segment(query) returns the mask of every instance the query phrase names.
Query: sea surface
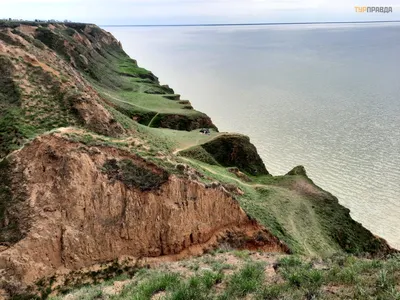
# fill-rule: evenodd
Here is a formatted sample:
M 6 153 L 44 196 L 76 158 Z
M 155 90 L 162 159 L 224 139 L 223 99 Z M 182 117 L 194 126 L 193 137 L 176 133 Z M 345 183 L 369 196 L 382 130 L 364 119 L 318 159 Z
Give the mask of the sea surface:
M 232 131 L 246 134 L 257 147 L 269 171 L 275 175 L 284 174 L 297 165 L 304 165 L 309 175 L 315 183 L 337 196 L 342 204 L 350 209 L 352 217 L 376 234 L 388 240 L 391 245 L 400 249 L 400 24 L 327 24 L 317 25 L 232 26 L 228 27 L 155 27 L 149 28 L 127 27 L 105 27 L 121 41 L 126 52 L 143 66 L 155 73 L 163 84 L 168 84 L 185 99 L 189 99 L 195 108 L 208 114 L 221 131 Z

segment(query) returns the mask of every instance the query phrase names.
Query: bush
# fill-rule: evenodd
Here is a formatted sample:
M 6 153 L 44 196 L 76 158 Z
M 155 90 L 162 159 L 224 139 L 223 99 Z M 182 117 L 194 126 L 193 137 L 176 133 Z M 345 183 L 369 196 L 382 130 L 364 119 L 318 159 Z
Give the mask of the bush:
M 42 50 L 44 50 L 46 46 L 45 45 L 44 43 L 37 39 L 34 39 L 33 41 L 33 45 Z
M 164 170 L 159 171 L 159 174 L 147 168 L 134 163 L 132 160 L 126 159 L 119 161 L 112 159 L 105 162 L 103 167 L 105 171 L 110 179 L 118 180 L 122 182 L 127 186 L 135 188 L 139 188 L 143 191 L 156 189 L 160 187 L 163 183 L 167 181 L 169 174 Z

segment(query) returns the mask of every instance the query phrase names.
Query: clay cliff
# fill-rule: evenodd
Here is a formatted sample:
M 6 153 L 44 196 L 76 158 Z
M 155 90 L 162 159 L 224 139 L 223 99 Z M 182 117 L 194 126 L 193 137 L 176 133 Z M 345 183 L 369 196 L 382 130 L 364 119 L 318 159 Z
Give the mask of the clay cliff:
M 6 174 L 8 182 L 2 181 L 1 190 L 8 193 L 1 193 L 1 199 L 8 202 L 2 214 L 1 237 L 3 248 L 0 257 L 0 266 L 13 280 L 27 283 L 35 282 L 41 278 L 53 276 L 58 270 L 77 270 L 124 256 L 139 257 L 158 257 L 185 253 L 199 254 L 231 236 L 232 246 L 240 248 L 254 247 L 268 251 L 288 251 L 287 247 L 256 222 L 248 217 L 232 194 L 221 185 L 208 185 L 185 177 L 191 170 L 184 170 L 178 175 L 169 174 L 164 170 L 140 157 L 128 152 L 110 147 L 90 147 L 69 141 L 57 134 L 50 134 L 34 140 L 20 151 L 9 156 L 1 165 L 2 178 Z M 138 177 L 131 176 L 135 172 L 139 173 Z
M 340 205 L 335 197 L 317 187 L 308 179 L 304 168 L 298 167 L 284 176 L 275 177 L 270 175 L 249 138 L 237 134 L 219 133 L 208 116 L 193 109 L 189 101 L 183 100 L 168 86 L 161 86 L 156 76 L 143 68 L 125 54 L 119 42 L 110 34 L 94 25 L 69 23 L 65 24 L 2 22 L 0 26 L 0 248 L 1 289 L 4 297 L 39 294 L 44 297 L 66 283 L 65 275 L 125 258 L 144 261 L 154 259 L 175 259 L 200 254 L 223 245 L 235 249 L 249 249 L 272 252 L 326 255 L 345 252 L 368 255 L 385 255 L 394 251 L 382 240 L 351 219 L 349 211 Z M 200 134 L 197 129 L 204 127 L 213 129 L 210 136 Z M 46 279 L 49 285 L 45 292 L 37 286 Z

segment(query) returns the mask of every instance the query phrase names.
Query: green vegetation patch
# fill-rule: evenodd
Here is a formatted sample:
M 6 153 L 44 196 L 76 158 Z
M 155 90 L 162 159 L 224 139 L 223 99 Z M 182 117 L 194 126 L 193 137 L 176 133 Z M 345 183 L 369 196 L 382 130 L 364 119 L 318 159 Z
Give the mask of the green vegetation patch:
M 159 299 L 167 300 L 208 299 L 212 300 L 267 299 L 362 299 L 400 300 L 400 256 L 392 256 L 385 259 L 371 259 L 359 258 L 348 255 L 337 255 L 322 259 L 313 259 L 297 256 L 285 256 L 248 252 L 245 258 L 232 259 L 233 253 L 228 250 L 197 258 L 193 258 L 179 263 L 166 263 L 161 265 L 156 269 L 142 269 L 135 273 L 132 278 L 122 278 L 125 282 L 123 289 L 111 295 L 107 289 L 115 281 L 109 281 L 73 291 L 65 299 L 110 299 L 117 300 L 138 299 L 142 300 Z M 223 262 L 231 260 L 232 266 Z
M 238 273 L 233 274 L 227 284 L 227 288 L 224 294 L 219 299 L 243 299 L 249 294 L 256 292 L 263 284 L 265 277 L 264 269 L 266 264 L 259 262 L 248 262 L 240 269 Z
M 125 58 L 121 59 L 120 60 L 118 66 L 119 70 L 121 74 L 130 77 L 138 77 L 144 79 L 150 79 L 151 81 L 158 82 L 158 79 L 149 71 L 145 69 L 138 66 L 136 60 L 132 59 L 127 56 Z
M 179 286 L 180 282 L 180 278 L 179 274 L 175 273 L 163 273 L 153 272 L 148 279 L 146 279 L 138 285 L 129 285 L 124 288 L 122 292 L 117 299 L 151 299 L 152 296 L 156 294 L 173 288 Z
M 5 215 L 6 209 L 9 205 L 12 200 L 11 183 L 11 165 L 8 159 L 4 159 L 0 161 L 0 224 L 4 224 Z M 1 241 L 5 238 L 1 237 Z
M 337 199 L 328 193 L 321 191 L 303 176 L 285 176 L 280 178 L 264 179 L 265 187 L 253 189 L 244 186 L 246 193 L 238 198 L 243 209 L 251 216 L 256 219 L 280 239 L 285 242 L 294 253 L 302 253 L 308 255 L 328 256 L 335 253 L 344 252 L 360 255 L 369 253 L 373 255 L 383 255 L 391 251 L 384 242 L 351 218 L 349 211 L 338 203 Z M 318 191 L 313 194 L 303 194 L 301 190 L 290 188 L 290 186 L 302 186 Z
M 399 280 L 400 270 L 399 257 L 395 256 L 386 260 L 368 260 L 351 256 L 335 256 L 322 261 L 305 261 L 298 257 L 286 257 L 281 259 L 278 263 L 278 273 L 285 279 L 285 285 L 277 295 L 281 297 L 289 293 L 293 294 L 298 293 L 307 299 L 400 299 L 400 288 L 395 280 Z M 330 292 L 335 290 L 335 294 Z
M 24 123 L 24 115 L 21 109 L 17 108 L 8 108 L 0 113 L 0 158 L 5 157 L 9 153 L 14 150 L 19 149 L 26 139 L 33 136 L 35 132 L 35 128 L 28 124 Z
M 181 104 L 177 101 L 168 100 L 157 94 L 148 94 L 146 89 L 147 85 L 143 83 L 133 82 L 129 84 L 134 87 L 132 92 L 126 88 L 121 88 L 116 92 L 107 90 L 99 86 L 97 88 L 101 95 L 106 99 L 112 103 L 115 109 L 140 123 L 141 124 L 157 128 L 168 128 L 176 130 L 182 130 L 189 131 L 203 127 L 208 128 L 217 129 L 208 116 L 195 110 L 189 110 L 185 109 L 185 105 Z
M 20 191 L 16 191 L 12 181 L 14 165 L 10 158 L 6 158 L 0 161 L 0 243 L 13 244 L 24 238 L 25 234 L 21 230 L 21 226 L 25 227 L 25 228 L 29 226 L 29 221 L 25 218 L 27 211 L 20 213 L 25 209 L 20 207 L 14 208 L 15 205 L 22 202 L 26 199 L 26 195 L 22 189 Z M 22 177 L 18 181 L 22 183 Z
M 17 106 L 21 104 L 21 92 L 18 86 L 13 79 L 13 69 L 14 71 L 13 63 L 10 59 L 4 56 L 0 56 L 0 107 L 4 107 L 6 105 L 15 105 Z
M 64 45 L 65 39 L 61 36 L 55 33 L 54 31 L 47 27 L 38 27 L 36 30 L 36 38 L 44 44 L 58 53 L 62 55 L 65 59 L 70 60 L 69 54 L 68 54 L 67 50 Z
M 26 71 L 27 79 L 34 88 L 30 92 L 23 95 L 23 90 L 13 78 L 13 68 L 12 63 L 8 58 L 0 57 L 0 158 L 21 147 L 24 142 L 38 134 L 51 130 L 58 127 L 62 127 L 79 124 L 79 117 L 72 107 L 73 103 L 65 95 L 61 90 L 60 83 L 56 78 L 44 70 L 40 67 L 28 66 Z
M 363 254 L 384 255 L 390 251 L 390 250 L 385 241 L 375 236 L 368 230 L 359 223 L 353 220 L 350 215 L 350 210 L 339 204 L 338 199 L 330 194 L 326 193 L 324 197 L 309 197 L 322 228 L 328 237 L 332 239 L 346 252 L 354 254 Z
M 10 59 L 2 56 L 0 56 L 0 159 L 13 150 L 18 149 L 23 142 L 23 140 L 32 134 L 33 128 L 24 124 L 24 115 L 22 109 L 20 108 L 21 104 L 21 91 L 13 79 L 13 72 L 14 68 Z
M 156 170 L 152 170 L 147 167 L 144 167 L 134 163 L 133 160 L 125 159 L 118 161 L 116 159 L 112 159 L 105 162 L 103 168 L 109 179 L 118 180 L 122 182 L 127 186 L 135 188 L 139 188 L 143 191 L 157 189 L 164 183 L 168 180 L 169 174 L 165 171 Z
M 27 42 L 31 43 L 35 40 L 32 37 L 24 33 L 17 29 L 13 29 L 12 32 L 14 34 L 16 34 L 20 36 L 26 40 Z
M 103 48 L 90 49 L 79 42 L 73 39 L 73 35 L 78 33 L 84 36 L 94 43 L 98 42 L 101 38 L 101 29 L 93 26 L 86 27 L 86 24 L 79 24 L 76 26 L 68 23 L 67 29 L 52 29 L 43 26 L 36 28 L 36 38 L 41 42 L 53 50 L 68 62 L 73 62 L 77 69 L 106 87 L 111 88 L 120 87 L 122 83 L 118 75 L 118 68 L 114 63 L 118 56 L 127 56 L 116 42 L 109 44 L 103 44 Z M 84 32 L 83 27 L 88 29 Z M 36 45 L 40 48 L 40 43 Z

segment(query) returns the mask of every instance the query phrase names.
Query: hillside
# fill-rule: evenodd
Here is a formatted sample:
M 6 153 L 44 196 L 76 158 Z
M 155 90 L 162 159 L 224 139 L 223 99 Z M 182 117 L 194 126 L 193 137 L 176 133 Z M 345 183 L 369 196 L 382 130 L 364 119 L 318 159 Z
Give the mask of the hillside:
M 334 196 L 314 185 L 300 165 L 283 176 L 272 176 L 247 136 L 231 133 L 221 133 L 206 114 L 196 111 L 188 100 L 182 100 L 170 87 L 160 85 L 156 76 L 141 67 L 123 51 L 121 44 L 109 33 L 94 25 L 71 23 L 60 24 L 0 22 L 0 242 L 1 296 L 30 299 L 38 295 L 44 298 L 75 286 L 125 274 L 134 282 L 139 269 L 169 261 L 187 259 L 221 248 L 274 253 L 275 261 L 291 253 L 308 257 L 328 258 L 337 255 L 351 254 L 368 258 L 385 257 L 395 252 L 387 243 L 350 218 L 349 210 L 340 205 Z M 211 135 L 199 134 L 199 128 L 211 128 Z M 241 298 L 239 294 L 228 294 L 226 299 Z

